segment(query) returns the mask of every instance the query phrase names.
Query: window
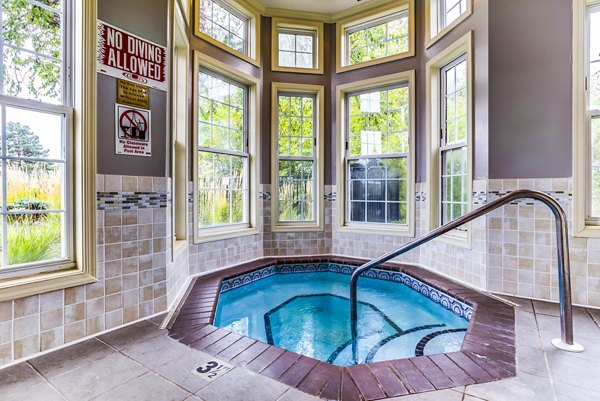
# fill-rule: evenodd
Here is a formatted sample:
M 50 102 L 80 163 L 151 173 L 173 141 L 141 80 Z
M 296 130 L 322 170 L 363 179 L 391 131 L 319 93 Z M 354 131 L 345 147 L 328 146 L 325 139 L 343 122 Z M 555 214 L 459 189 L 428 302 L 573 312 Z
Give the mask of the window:
M 472 0 L 426 0 L 426 16 L 427 20 L 426 23 L 428 46 L 432 45 L 449 31 L 459 24 L 472 13 Z
M 258 115 L 258 79 L 243 74 L 225 64 L 196 51 L 195 92 L 194 120 L 196 124 L 194 170 L 194 214 L 195 242 L 202 242 L 257 233 L 258 155 L 257 149 Z
M 2 272 L 10 272 L 19 267 L 38 265 L 36 272 L 55 269 L 62 266 L 56 263 L 73 261 L 72 230 L 72 201 L 67 194 L 72 193 L 72 177 L 71 172 L 72 146 L 70 133 L 72 122 L 72 107 L 68 72 L 72 62 L 67 56 L 67 44 L 71 33 L 68 19 L 70 2 L 53 2 L 45 6 L 35 2 L 22 2 L 2 9 L 3 34 L 0 44 L 3 54 L 1 67 L 4 72 L 1 88 L 0 110 L 1 148 L 0 157 L 3 194 L 0 200 L 2 224 L 0 241 Z M 32 99 L 38 102 L 29 102 L 22 99 Z
M 353 69 L 398 59 L 414 55 L 414 1 L 401 1 L 399 6 L 397 2 L 391 7 L 387 5 L 353 17 L 340 21 L 336 24 L 339 43 L 337 72 Z
M 198 196 L 199 203 L 198 218 L 200 229 L 237 224 L 248 225 L 248 201 L 247 173 L 248 163 L 247 134 L 247 87 L 236 82 L 227 79 L 211 71 L 202 69 L 199 75 L 198 120 Z
M 464 54 L 441 69 L 441 118 L 442 126 L 439 149 L 441 185 L 440 191 L 441 197 L 441 203 L 440 224 L 445 224 L 463 215 L 468 210 L 467 175 L 467 86 L 467 65 L 466 56 Z
M 345 35 L 345 40 L 348 45 L 345 61 L 346 65 L 353 65 L 394 55 L 408 51 L 408 11 L 404 11 L 385 18 L 377 20 L 346 30 Z
M 259 60 L 258 51 L 260 16 L 254 9 L 239 1 L 217 0 L 199 0 L 197 8 L 197 18 L 196 35 L 205 40 L 225 50 L 230 52 L 247 61 L 257 65 Z
M 96 196 L 94 162 L 96 156 L 95 137 L 95 47 L 88 44 L 95 43 L 95 35 L 96 1 L 67 0 L 47 2 L 30 1 L 9 2 L 0 10 L 3 28 L 0 40 L 2 77 L 0 81 L 0 173 L 2 189 L 0 196 L 0 301 L 92 282 L 95 269 L 95 228 Z
M 324 90 L 323 86 L 273 83 L 273 153 L 276 157 L 272 180 L 277 189 L 273 191 L 272 210 L 273 231 L 305 229 L 322 229 L 322 192 L 321 187 L 323 178 L 322 155 L 322 123 L 324 116 L 323 104 Z
M 427 174 L 428 190 L 428 210 L 429 230 L 456 219 L 470 210 L 472 181 L 472 153 L 470 146 L 472 139 L 472 53 L 471 49 L 472 33 L 469 32 L 430 60 L 426 65 L 427 83 L 426 93 L 428 142 Z M 445 235 L 442 240 L 449 241 L 457 245 L 470 246 L 470 238 L 467 226 L 463 226 L 453 232 Z
M 600 3 L 587 7 L 586 26 L 586 61 L 587 91 L 586 102 L 587 106 L 588 128 L 590 139 L 590 163 L 591 167 L 589 188 L 591 189 L 589 205 L 588 219 L 593 221 L 596 224 L 600 222 Z
M 173 25 L 172 40 L 171 69 L 172 99 L 171 125 L 172 139 L 172 150 L 171 170 L 173 173 L 172 190 L 173 249 L 172 258 L 177 257 L 179 253 L 187 248 L 188 243 L 187 239 L 189 235 L 188 216 L 189 199 L 188 194 L 188 180 L 189 169 L 188 164 L 189 154 L 189 128 L 188 111 L 189 107 L 188 98 L 189 81 L 188 76 L 189 66 L 189 44 L 186 32 L 184 15 L 179 7 L 175 7 L 172 20 Z
M 573 4 L 573 25 L 574 29 L 573 40 L 573 120 L 574 200 L 573 220 L 574 230 L 578 235 L 594 237 L 600 237 L 600 38 L 600 1 L 582 0 L 575 0 Z
M 323 23 L 311 21 L 291 20 L 275 17 L 272 21 L 272 70 L 303 73 L 323 74 Z
M 374 81 L 360 82 L 338 86 L 338 104 L 342 105 L 338 118 L 343 122 L 342 127 L 338 132 L 339 140 L 343 147 L 338 166 L 338 194 L 342 195 L 339 203 L 343 205 L 339 215 L 342 230 L 358 230 L 366 232 L 407 235 L 414 235 L 413 211 L 414 207 L 414 162 L 413 157 L 414 131 L 414 71 L 380 77 Z

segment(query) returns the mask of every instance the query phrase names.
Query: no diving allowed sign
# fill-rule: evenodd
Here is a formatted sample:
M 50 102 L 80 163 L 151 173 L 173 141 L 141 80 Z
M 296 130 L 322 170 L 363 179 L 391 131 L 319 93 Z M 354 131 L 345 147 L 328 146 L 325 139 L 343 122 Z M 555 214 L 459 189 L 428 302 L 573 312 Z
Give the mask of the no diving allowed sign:
M 115 141 L 117 154 L 122 154 L 136 156 L 140 156 L 151 157 L 151 111 L 124 105 L 116 104 L 115 115 L 116 125 L 115 130 L 116 136 Z

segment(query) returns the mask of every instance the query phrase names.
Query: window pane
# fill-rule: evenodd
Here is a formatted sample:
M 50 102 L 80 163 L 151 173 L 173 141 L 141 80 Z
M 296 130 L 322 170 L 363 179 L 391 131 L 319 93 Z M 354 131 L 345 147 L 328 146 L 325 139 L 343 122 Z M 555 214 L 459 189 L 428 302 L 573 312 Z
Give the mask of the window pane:
M 65 256 L 63 252 L 64 230 L 64 213 L 51 213 L 17 214 L 6 215 L 7 225 L 7 261 L 9 265 L 45 261 L 55 260 Z
M 313 191 L 313 173 L 314 163 L 311 161 L 280 161 L 278 170 L 279 182 L 278 196 L 280 200 L 279 213 L 279 221 L 310 221 L 313 217 L 312 211 Z
M 247 40 L 246 35 L 249 25 L 249 19 L 243 16 L 232 13 L 227 8 L 216 1 L 212 0 L 202 0 L 200 4 L 200 13 L 199 28 L 201 32 L 211 37 L 243 54 L 248 54 Z
M 313 178 L 314 172 L 314 140 L 316 136 L 313 125 L 313 109 L 314 99 L 313 95 L 291 94 L 278 94 L 278 152 L 279 156 L 278 177 L 279 221 L 312 221 L 314 217 L 313 209 L 314 205 L 313 198 L 314 182 Z M 294 157 L 294 160 L 286 160 L 290 157 Z M 300 157 L 304 160 L 296 160 Z
M 467 138 L 467 123 L 468 119 L 467 114 L 467 74 L 466 61 L 463 56 L 462 61 L 451 63 L 449 67 L 442 69 L 444 80 L 442 112 L 445 136 L 442 139 L 442 146 L 466 142 Z
M 468 196 L 467 191 L 467 164 L 466 160 L 467 156 L 467 147 L 462 147 L 442 152 L 442 161 L 441 200 L 442 208 L 441 213 L 443 225 L 459 217 L 466 212 Z
M 245 213 L 245 199 L 247 192 L 245 176 L 247 157 L 221 154 L 199 151 L 198 156 L 198 215 L 200 227 L 206 227 L 246 222 Z
M 378 20 L 350 30 L 346 31 L 346 41 L 348 49 L 346 64 L 352 65 L 397 54 L 408 51 L 408 16 L 407 12 L 403 12 L 387 17 L 382 20 Z
M 290 31 L 286 29 L 278 31 L 279 59 L 279 65 L 283 67 L 306 68 L 317 68 L 314 64 L 314 48 L 315 32 L 297 31 Z
M 4 110 L 6 120 L 2 124 L 1 140 L 7 145 L 1 157 L 6 193 L 0 202 L 2 217 L 6 223 L 0 231 L 3 265 L 10 265 L 51 260 L 64 257 L 67 241 L 64 214 L 66 190 L 65 116 L 61 115 L 15 108 L 0 105 L 0 111 Z
M 591 142 L 592 146 L 591 153 L 591 196 L 592 200 L 591 209 L 591 217 L 600 217 L 600 117 L 594 117 L 591 122 Z
M 349 175 L 350 179 L 348 183 L 349 187 L 348 197 L 350 210 L 349 217 L 350 221 L 364 221 L 376 223 L 395 223 L 406 224 L 407 220 L 406 212 L 407 198 L 407 173 L 406 158 L 364 159 L 351 161 Z M 394 212 L 386 215 L 386 209 Z M 366 200 L 366 202 L 355 202 L 359 200 Z M 391 202 L 397 206 L 390 207 Z
M 59 1 L 41 2 L 50 8 L 43 7 L 24 1 L 4 1 L 2 9 L 2 28 L 3 58 L 2 67 L 4 71 L 2 93 L 8 95 L 32 99 L 58 104 L 64 103 L 62 86 L 63 72 L 63 40 L 61 36 L 62 30 L 61 5 Z
M 404 152 L 408 150 L 409 109 L 408 90 L 406 86 L 396 88 L 349 96 L 348 101 L 350 107 L 349 130 L 349 152 L 350 156 L 391 154 Z
M 207 73 L 200 71 L 199 82 L 198 117 L 199 127 L 199 146 L 229 151 L 244 152 L 244 147 L 245 107 L 246 88 L 239 86 Z

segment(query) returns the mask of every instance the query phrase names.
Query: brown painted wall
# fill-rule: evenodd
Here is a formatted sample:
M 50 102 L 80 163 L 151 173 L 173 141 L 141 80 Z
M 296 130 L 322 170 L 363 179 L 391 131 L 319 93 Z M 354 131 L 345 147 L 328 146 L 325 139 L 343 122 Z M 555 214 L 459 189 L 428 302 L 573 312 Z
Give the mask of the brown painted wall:
M 571 102 L 571 85 L 572 17 L 570 0 L 490 0 L 490 61 L 490 111 L 489 178 L 535 178 L 568 177 L 572 175 Z
M 166 123 L 167 109 L 167 92 L 151 89 L 150 94 L 151 126 L 152 157 L 144 157 L 120 155 L 115 154 L 115 109 L 117 85 L 115 78 L 102 74 L 97 74 L 97 173 L 102 174 L 114 174 L 164 177 L 168 174 L 167 164 L 169 136 Z M 167 4 L 168 0 L 98 0 L 98 18 L 108 23 L 163 46 L 167 46 Z

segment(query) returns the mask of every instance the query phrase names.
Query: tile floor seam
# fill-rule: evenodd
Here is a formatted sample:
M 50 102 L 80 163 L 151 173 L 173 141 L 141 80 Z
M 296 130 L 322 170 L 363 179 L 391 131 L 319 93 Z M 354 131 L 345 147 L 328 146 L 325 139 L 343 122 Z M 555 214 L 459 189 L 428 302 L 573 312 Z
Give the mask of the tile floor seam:
M 547 356 L 547 352 L 544 348 L 543 343 L 543 339 L 540 332 L 540 328 L 537 315 L 535 303 L 532 301 L 532 307 L 536 329 L 540 346 L 544 356 L 544 360 L 548 374 L 548 379 L 550 382 L 553 397 L 554 401 L 558 401 L 558 398 L 554 381 Z M 518 365 L 517 367 L 517 375 L 518 373 Z M 543 315 L 547 316 L 544 313 Z
M 42 379 L 45 383 L 49 385 L 63 400 L 68 401 L 69 401 L 58 389 L 49 382 L 49 380 L 28 361 L 26 361 L 26 364 L 30 366 Z
M 586 313 L 590 316 L 591 319 L 600 330 L 600 322 L 599 322 L 595 319 L 593 315 L 589 310 L 590 309 L 585 308 Z
M 96 400 L 100 397 L 120 387 L 128 384 L 148 374 L 152 373 L 153 372 L 144 366 L 142 364 L 141 366 L 147 369 L 148 370 L 139 375 L 132 378 L 131 379 L 119 384 L 116 386 L 109 389 L 90 398 L 87 398 L 86 401 L 92 401 Z M 76 400 L 79 401 L 85 401 L 83 400 Z
M 172 362 L 175 358 L 167 362 L 158 366 L 153 369 L 150 369 L 150 371 L 163 379 L 168 382 L 188 393 L 191 396 L 195 396 L 195 393 L 193 393 L 189 391 L 177 383 L 171 380 L 167 377 L 162 375 L 161 373 L 156 370 L 157 369 L 164 366 L 165 365 Z M 205 385 L 200 389 L 198 391 L 210 384 L 212 382 L 207 382 L 207 384 Z M 225 375 L 230 372 L 226 372 L 223 376 L 225 376 Z

